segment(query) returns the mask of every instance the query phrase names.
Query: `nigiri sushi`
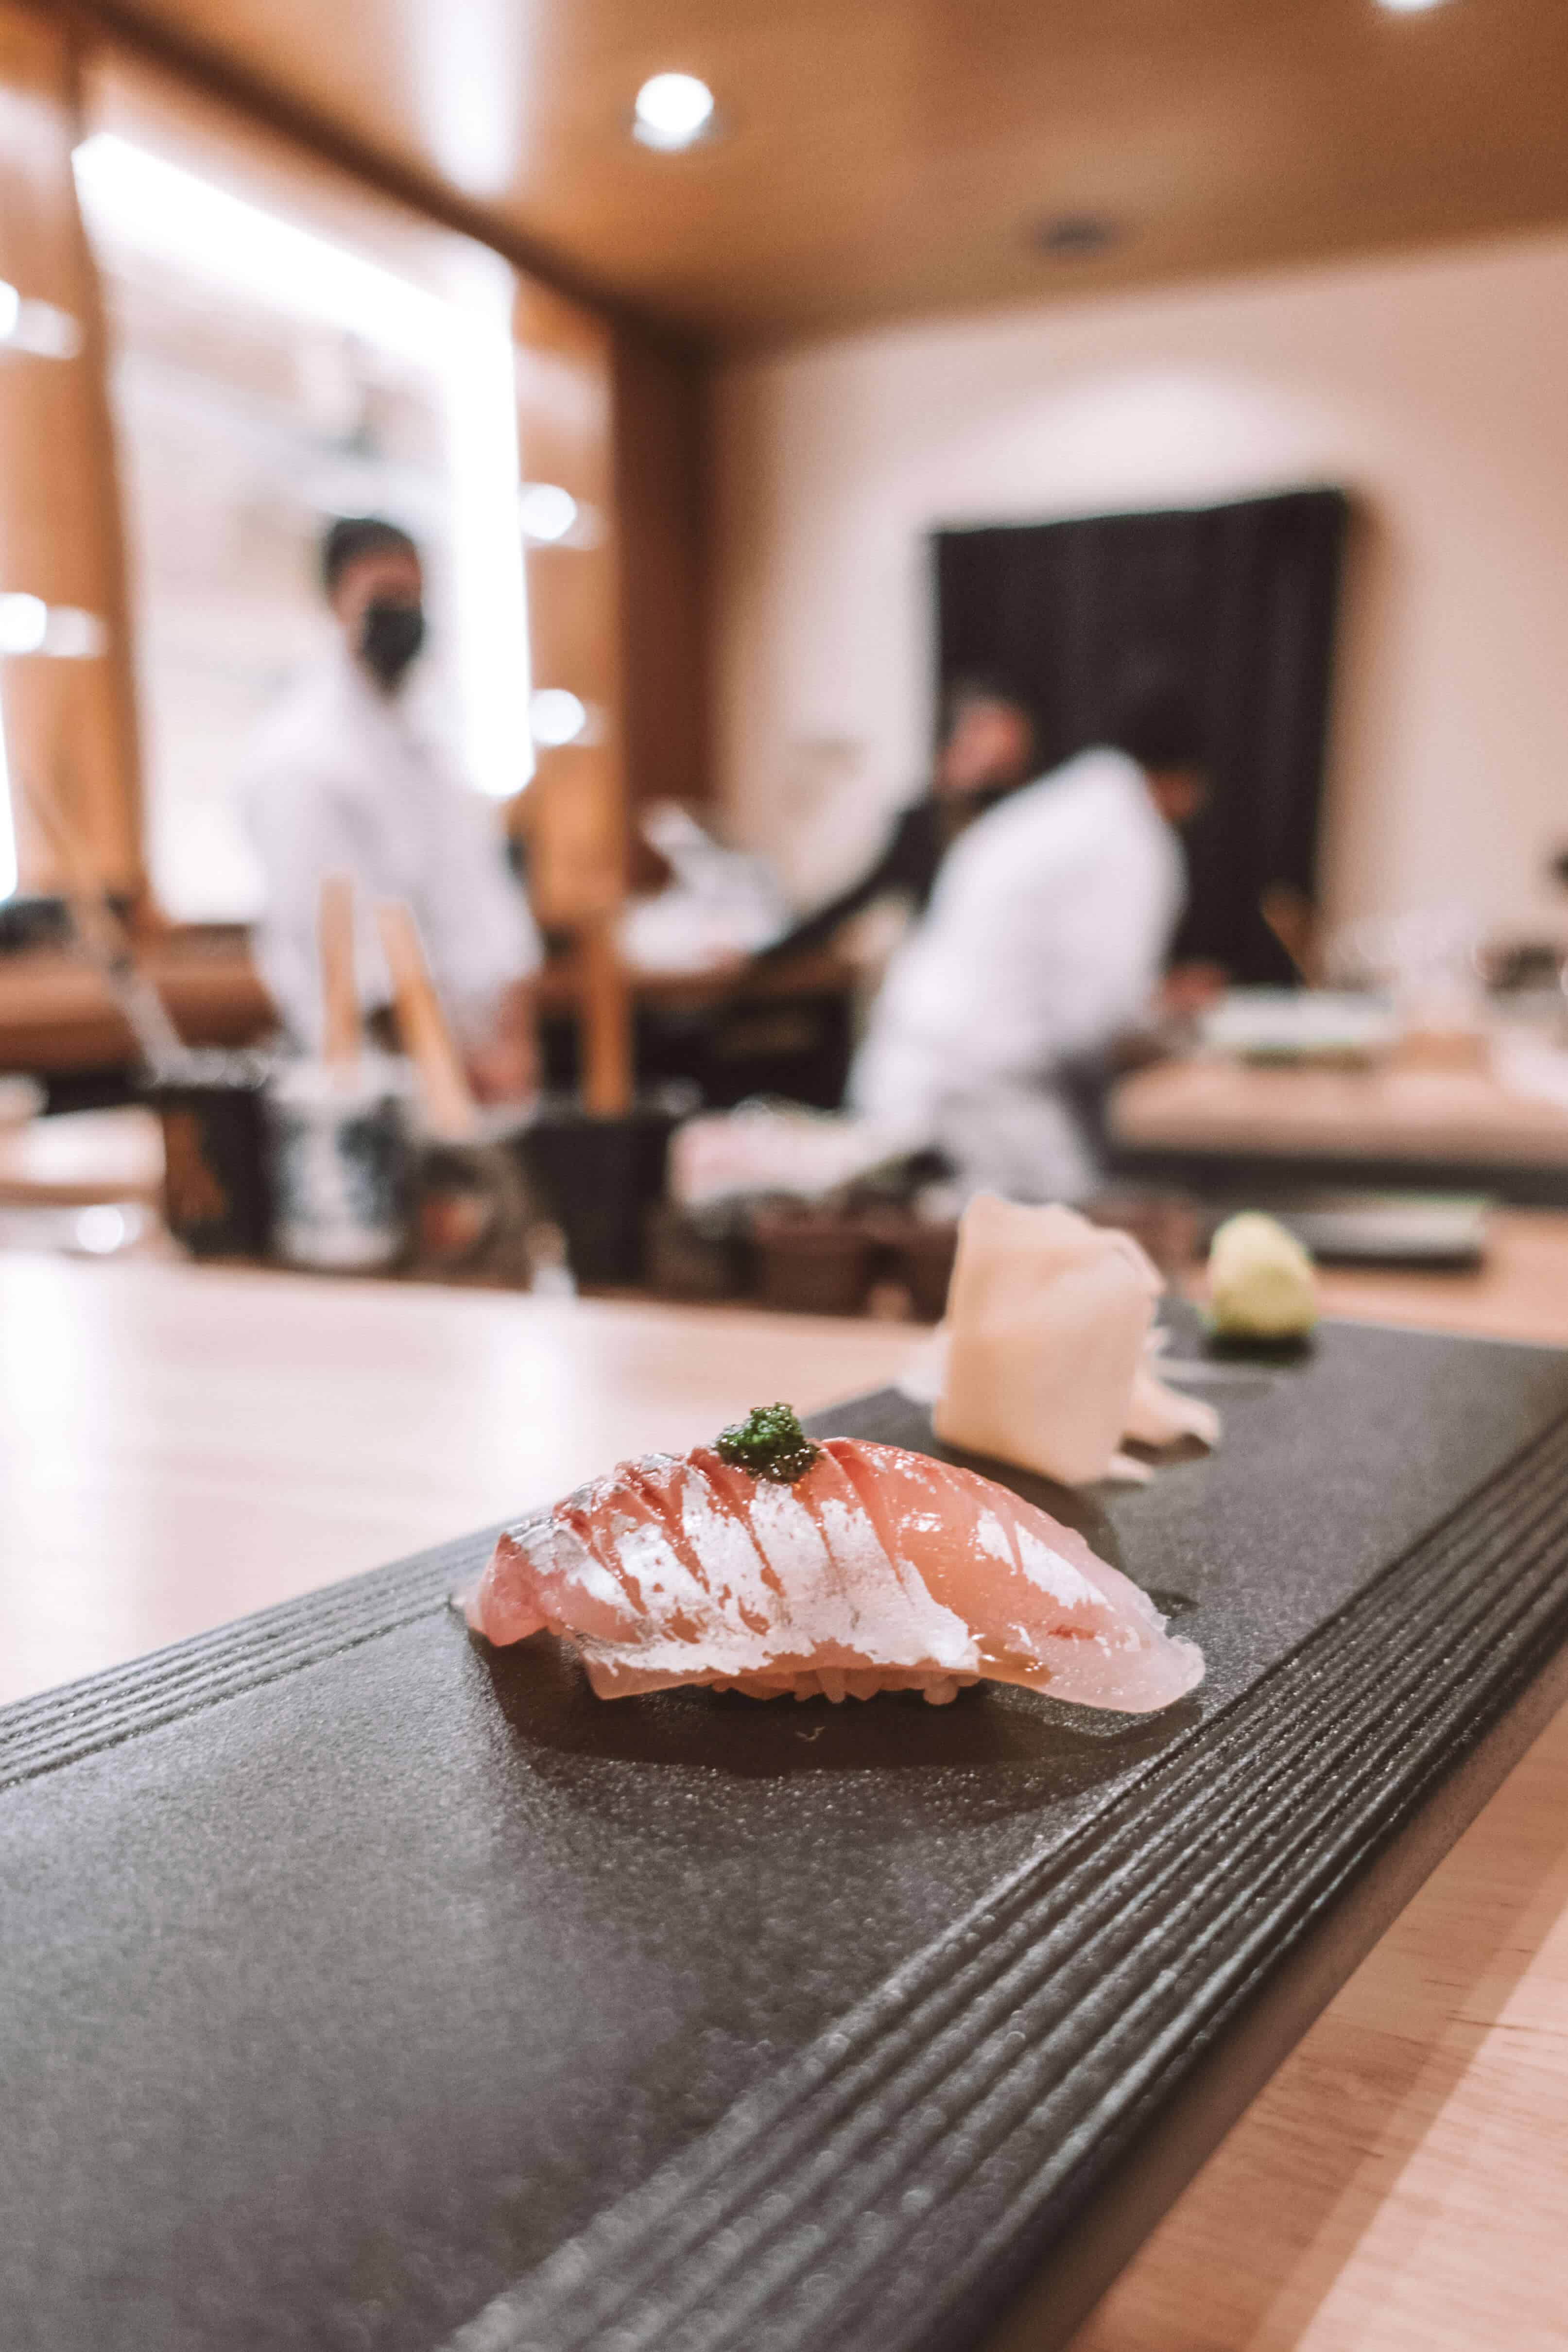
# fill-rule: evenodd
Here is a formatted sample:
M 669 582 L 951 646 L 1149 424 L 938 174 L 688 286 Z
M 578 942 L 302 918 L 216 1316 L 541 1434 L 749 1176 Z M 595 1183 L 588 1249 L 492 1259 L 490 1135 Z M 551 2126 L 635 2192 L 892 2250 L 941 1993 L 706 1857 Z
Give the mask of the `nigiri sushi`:
M 934 1705 L 982 1678 L 1017 1684 L 1086 1706 L 1136 1714 L 1165 1707 L 1201 1681 L 1205 1664 L 1195 1644 L 1168 1635 L 1164 1618 L 1136 1585 L 1096 1557 L 1081 1536 L 986 1477 L 900 1447 L 847 1438 L 810 1444 L 789 1407 L 762 1408 L 709 1446 L 629 1462 L 500 1537 L 466 1612 L 473 1630 L 500 1646 L 548 1629 L 577 1648 L 595 1693 L 608 1699 L 693 1683 L 766 1697 L 868 1698 L 883 1690 L 918 1690 Z

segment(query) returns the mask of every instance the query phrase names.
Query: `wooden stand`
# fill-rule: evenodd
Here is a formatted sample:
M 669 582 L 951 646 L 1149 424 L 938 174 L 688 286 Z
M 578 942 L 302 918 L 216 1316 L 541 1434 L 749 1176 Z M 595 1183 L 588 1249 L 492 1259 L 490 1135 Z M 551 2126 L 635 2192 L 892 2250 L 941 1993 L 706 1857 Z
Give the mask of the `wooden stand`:
M 630 992 L 618 950 L 613 913 L 593 917 L 581 931 L 580 1016 L 582 1050 L 582 1097 L 585 1108 L 595 1118 L 623 1118 L 631 1111 L 632 1097 L 632 1044 Z

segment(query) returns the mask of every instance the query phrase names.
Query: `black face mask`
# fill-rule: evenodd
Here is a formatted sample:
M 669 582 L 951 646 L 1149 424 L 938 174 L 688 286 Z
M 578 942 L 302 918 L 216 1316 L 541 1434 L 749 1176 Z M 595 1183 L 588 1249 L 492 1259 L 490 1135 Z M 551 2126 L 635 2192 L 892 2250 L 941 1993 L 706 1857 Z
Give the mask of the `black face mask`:
M 367 606 L 361 627 L 358 653 L 385 689 L 394 689 L 425 642 L 425 619 L 420 604 L 377 600 Z

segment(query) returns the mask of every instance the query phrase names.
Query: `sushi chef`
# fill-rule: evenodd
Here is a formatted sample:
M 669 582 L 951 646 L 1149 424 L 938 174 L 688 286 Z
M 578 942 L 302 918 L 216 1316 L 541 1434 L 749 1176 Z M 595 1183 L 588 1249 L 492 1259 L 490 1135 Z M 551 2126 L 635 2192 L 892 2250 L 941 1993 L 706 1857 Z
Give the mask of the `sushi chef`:
M 1074 1078 L 1147 1015 L 1185 898 L 1185 866 L 1176 835 L 1207 799 L 1199 723 L 1185 697 L 1158 684 L 1128 695 L 1103 743 L 1085 751 L 991 808 L 966 831 L 947 856 L 925 919 L 894 957 L 851 1076 L 852 1106 L 947 1156 L 966 1185 L 1026 1202 L 1080 1199 L 1093 1189 L 1098 1174 L 1092 1143 L 1074 1100 Z
M 320 546 L 321 583 L 335 623 L 335 641 L 325 658 L 294 685 L 269 715 L 252 751 L 242 786 L 244 814 L 266 878 L 266 908 L 255 941 L 263 975 L 291 1035 L 307 1050 L 319 1044 L 321 1023 L 316 917 L 320 879 L 331 872 L 353 877 L 360 923 L 356 945 L 361 1000 L 369 1014 L 386 1007 L 392 993 L 372 921 L 376 900 L 401 898 L 413 908 L 437 989 L 459 1040 L 475 1091 L 482 1101 L 521 1101 L 536 1089 L 538 1066 L 532 983 L 540 949 L 529 910 L 483 805 L 451 776 L 422 726 L 411 696 L 411 677 L 426 638 L 423 569 L 417 546 L 405 531 L 383 519 L 336 520 Z

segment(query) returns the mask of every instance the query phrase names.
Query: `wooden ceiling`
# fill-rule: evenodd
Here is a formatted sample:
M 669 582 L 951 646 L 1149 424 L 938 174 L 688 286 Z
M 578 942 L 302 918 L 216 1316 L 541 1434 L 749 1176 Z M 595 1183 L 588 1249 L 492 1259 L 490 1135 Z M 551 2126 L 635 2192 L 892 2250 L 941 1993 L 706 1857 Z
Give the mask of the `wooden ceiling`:
M 1568 215 L 1568 0 L 1448 0 L 1423 14 L 1396 14 L 1365 0 L 101 0 L 100 15 L 150 31 L 392 168 L 485 208 L 516 246 L 650 318 L 718 345 L 778 340 L 919 311 L 1071 294 L 1521 226 Z M 682 155 L 650 153 L 627 137 L 631 100 L 643 77 L 671 66 L 701 74 L 717 93 L 726 135 Z M 1030 239 L 1036 225 L 1059 215 L 1104 216 L 1121 234 L 1104 251 L 1051 258 Z

